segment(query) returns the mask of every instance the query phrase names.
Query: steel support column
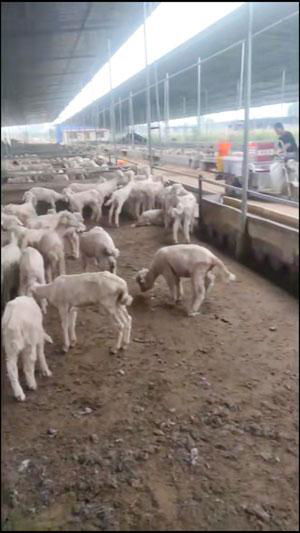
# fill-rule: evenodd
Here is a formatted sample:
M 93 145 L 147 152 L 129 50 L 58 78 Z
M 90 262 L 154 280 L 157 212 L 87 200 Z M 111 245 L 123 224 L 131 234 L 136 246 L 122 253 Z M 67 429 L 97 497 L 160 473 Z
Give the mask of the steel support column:
M 249 176 L 249 123 L 251 99 L 251 83 L 252 61 L 252 32 L 253 10 L 253 2 L 248 2 L 248 26 L 246 44 L 246 56 L 245 89 L 244 125 L 243 155 L 242 178 L 243 182 L 242 187 L 241 210 L 240 229 L 240 234 L 237 241 L 236 253 L 238 257 L 242 256 L 245 251 L 245 245 L 247 213 L 248 180 Z
M 123 130 L 122 121 L 122 106 L 121 97 L 119 97 L 119 120 L 120 134 L 120 138 L 122 138 L 122 128 Z
M 201 60 L 202 59 L 198 58 L 197 65 L 197 120 L 198 130 L 199 140 L 200 142 L 201 124 Z
M 283 114 L 283 108 L 285 97 L 285 93 L 286 75 L 286 69 L 283 69 L 282 73 L 281 84 L 281 98 L 282 116 Z
M 144 15 L 144 49 L 145 59 L 146 81 L 146 102 L 147 118 L 148 150 L 149 163 L 151 172 L 152 174 L 152 154 L 151 131 L 151 111 L 150 88 L 150 71 L 148 63 L 147 44 L 147 30 L 146 26 L 147 12 L 147 3 L 145 2 L 143 3 Z
M 167 143 L 169 139 L 169 75 L 167 72 L 166 77 L 164 83 L 164 100 L 165 130 L 165 142 Z
M 108 39 L 108 53 L 109 73 L 110 95 L 111 95 L 110 108 L 110 123 L 112 136 L 115 161 L 116 163 L 117 159 L 116 141 L 115 136 L 115 116 L 114 103 L 114 99 L 112 83 L 112 79 L 111 58 L 111 46 L 110 39 Z
M 157 120 L 159 127 L 159 143 L 161 146 L 162 141 L 161 130 L 161 119 L 160 112 L 159 93 L 158 85 L 157 68 L 157 63 L 154 64 L 155 85 L 155 90 L 156 104 L 157 116 Z
M 132 151 L 134 148 L 134 118 L 133 105 L 133 101 L 132 92 L 130 92 L 129 101 L 129 120 L 131 128 L 131 141 Z

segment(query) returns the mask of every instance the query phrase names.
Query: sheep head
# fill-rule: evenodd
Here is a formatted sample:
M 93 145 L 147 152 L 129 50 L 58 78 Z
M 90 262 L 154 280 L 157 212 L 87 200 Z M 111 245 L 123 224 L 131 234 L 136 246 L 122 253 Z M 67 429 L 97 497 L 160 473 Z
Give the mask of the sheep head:
M 148 290 L 147 283 L 147 274 L 148 276 L 149 269 L 144 268 L 139 271 L 136 276 L 136 281 L 138 284 L 142 292 L 144 292 Z

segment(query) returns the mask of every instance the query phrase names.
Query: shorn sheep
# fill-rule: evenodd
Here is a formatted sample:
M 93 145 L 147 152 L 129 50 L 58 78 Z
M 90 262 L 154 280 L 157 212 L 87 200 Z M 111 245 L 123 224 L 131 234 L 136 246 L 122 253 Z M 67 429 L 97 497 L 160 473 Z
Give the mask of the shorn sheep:
M 21 355 L 23 368 L 27 384 L 29 389 L 33 390 L 37 390 L 37 384 L 35 378 L 35 365 L 37 358 L 43 375 L 49 377 L 52 375 L 47 364 L 44 352 L 44 341 L 53 342 L 50 336 L 44 331 L 42 320 L 42 313 L 39 307 L 33 298 L 29 296 L 20 296 L 7 303 L 2 320 L 2 334 L 3 344 L 6 355 L 6 365 L 9 379 L 15 398 L 20 401 L 24 401 L 26 397 L 20 384 L 18 374 L 18 360 Z
M 115 246 L 111 237 L 102 227 L 95 227 L 90 230 L 81 234 L 80 237 L 80 249 L 84 271 L 87 271 L 88 260 L 94 260 L 95 264 L 100 268 L 102 259 L 107 259 L 109 266 L 109 270 L 116 275 L 117 263 L 117 259 L 119 256 L 119 251 Z
M 11 242 L 5 246 L 2 247 L 1 252 L 1 310 L 3 310 L 5 306 L 10 299 L 18 294 L 19 286 L 19 267 L 21 255 L 21 252 L 18 246 L 16 237 L 12 233 L 11 238 Z
M 44 261 L 42 256 L 39 251 L 31 247 L 28 247 L 23 250 L 20 260 L 20 283 L 19 296 L 31 296 L 31 288 L 35 283 L 41 284 L 45 284 L 45 276 Z M 41 306 L 44 314 L 46 313 L 47 309 L 47 302 L 44 298 L 41 302 Z
M 129 293 L 126 281 L 112 273 L 108 272 L 99 272 L 95 273 L 86 273 L 71 275 L 63 275 L 56 278 L 52 283 L 45 285 L 35 285 L 33 288 L 33 293 L 36 298 L 45 298 L 58 310 L 61 320 L 64 342 L 63 351 L 67 352 L 71 346 L 75 345 L 77 341 L 75 329 L 77 316 L 77 308 L 95 304 L 98 304 L 100 309 L 102 308 L 110 315 L 117 325 L 118 329 L 118 335 L 115 347 L 111 349 L 111 353 L 115 353 L 122 348 L 125 349 L 130 341 L 132 320 L 126 309 L 132 302 L 132 298 Z
M 183 298 L 183 292 L 181 278 L 191 278 L 193 297 L 191 306 L 187 316 L 194 316 L 198 314 L 201 305 L 206 295 L 212 288 L 214 284 L 216 273 L 219 273 L 224 280 L 228 282 L 236 279 L 234 274 L 230 273 L 222 261 L 207 249 L 198 245 L 190 244 L 181 244 L 160 248 L 156 253 L 149 269 L 142 269 L 137 273 L 136 280 L 139 285 L 142 293 L 152 288 L 156 279 L 161 275 L 165 278 L 175 304 Z
M 173 239 L 174 243 L 178 244 L 178 230 L 182 228 L 186 242 L 190 244 L 190 235 L 193 229 L 194 224 L 196 215 L 197 203 L 196 199 L 192 193 L 188 193 L 178 197 L 177 207 L 170 207 L 168 214 L 173 221 Z

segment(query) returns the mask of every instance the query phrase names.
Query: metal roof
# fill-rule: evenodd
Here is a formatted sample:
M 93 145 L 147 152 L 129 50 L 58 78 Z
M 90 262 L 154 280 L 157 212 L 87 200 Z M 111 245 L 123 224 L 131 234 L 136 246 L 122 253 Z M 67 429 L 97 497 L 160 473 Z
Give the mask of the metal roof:
M 195 63 L 201 56 L 201 114 L 224 111 L 237 108 L 241 58 L 241 45 L 232 46 L 245 39 L 247 30 L 247 7 L 245 4 L 238 9 L 160 59 L 157 63 L 157 79 L 162 80 L 168 72 L 170 78 L 170 119 L 197 115 L 197 66 L 178 75 L 175 73 Z M 253 9 L 252 92 L 251 101 L 252 106 L 266 105 L 276 103 L 299 100 L 299 2 L 253 2 Z M 137 93 L 145 88 L 145 69 L 113 91 L 115 100 L 128 98 L 129 92 Z M 146 123 L 145 92 L 140 92 L 134 99 L 134 124 Z M 110 95 L 106 95 L 90 107 L 95 118 L 96 110 L 108 108 L 110 103 Z M 151 113 L 152 121 L 157 121 L 154 86 L 151 90 Z M 123 124 L 129 124 L 129 104 L 125 101 L 122 107 Z M 163 108 L 164 92 L 162 82 L 159 86 L 161 117 L 163 119 Z M 154 65 L 150 68 L 151 82 L 154 85 Z M 283 70 L 285 73 L 284 94 L 282 90 Z M 218 55 L 219 51 L 228 48 L 227 52 Z M 118 107 L 116 107 L 116 119 L 118 123 Z M 260 32 L 265 27 L 269 27 L 268 31 Z M 79 115 L 72 120 L 80 120 Z M 109 113 L 106 118 L 108 125 Z M 206 61 L 209 57 L 217 55 Z
M 107 39 L 111 38 L 111 52 L 115 52 L 143 22 L 143 2 L 2 2 L 1 9 L 1 92 L 2 126 L 52 122 L 93 76 L 107 61 Z M 149 3 L 152 10 L 158 2 Z

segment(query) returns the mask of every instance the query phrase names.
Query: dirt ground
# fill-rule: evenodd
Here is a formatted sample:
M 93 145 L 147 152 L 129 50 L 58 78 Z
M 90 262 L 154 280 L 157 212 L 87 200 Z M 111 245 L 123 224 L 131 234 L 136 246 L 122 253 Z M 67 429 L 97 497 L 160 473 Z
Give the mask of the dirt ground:
M 129 310 L 133 318 L 132 342 L 127 352 L 112 356 L 109 352 L 115 330 L 105 315 L 99 315 L 96 309 L 80 310 L 77 327 L 78 345 L 66 355 L 61 353 L 62 338 L 57 313 L 51 307 L 45 321 L 46 331 L 54 338 L 54 345 L 46 345 L 47 362 L 53 373 L 53 378 L 37 377 L 38 391 L 28 392 L 25 404 L 14 402 L 5 372 L 2 372 L 2 530 L 94 530 L 157 531 L 161 530 L 198 531 L 296 531 L 298 527 L 298 352 L 297 343 L 298 301 L 251 271 L 216 252 L 237 276 L 238 280 L 230 285 L 217 284 L 203 305 L 201 316 L 186 318 L 183 306 L 173 307 L 164 281 L 160 278 L 149 294 L 141 295 L 133 278 L 139 268 L 148 266 L 155 251 L 168 242 L 162 228 L 131 228 L 129 222 L 123 222 L 122 228 L 110 230 L 115 243 L 121 250 L 118 273 L 127 280 L 134 302 Z M 80 272 L 80 262 L 68 261 L 68 272 Z M 190 294 L 188 280 L 185 284 L 187 298 Z

